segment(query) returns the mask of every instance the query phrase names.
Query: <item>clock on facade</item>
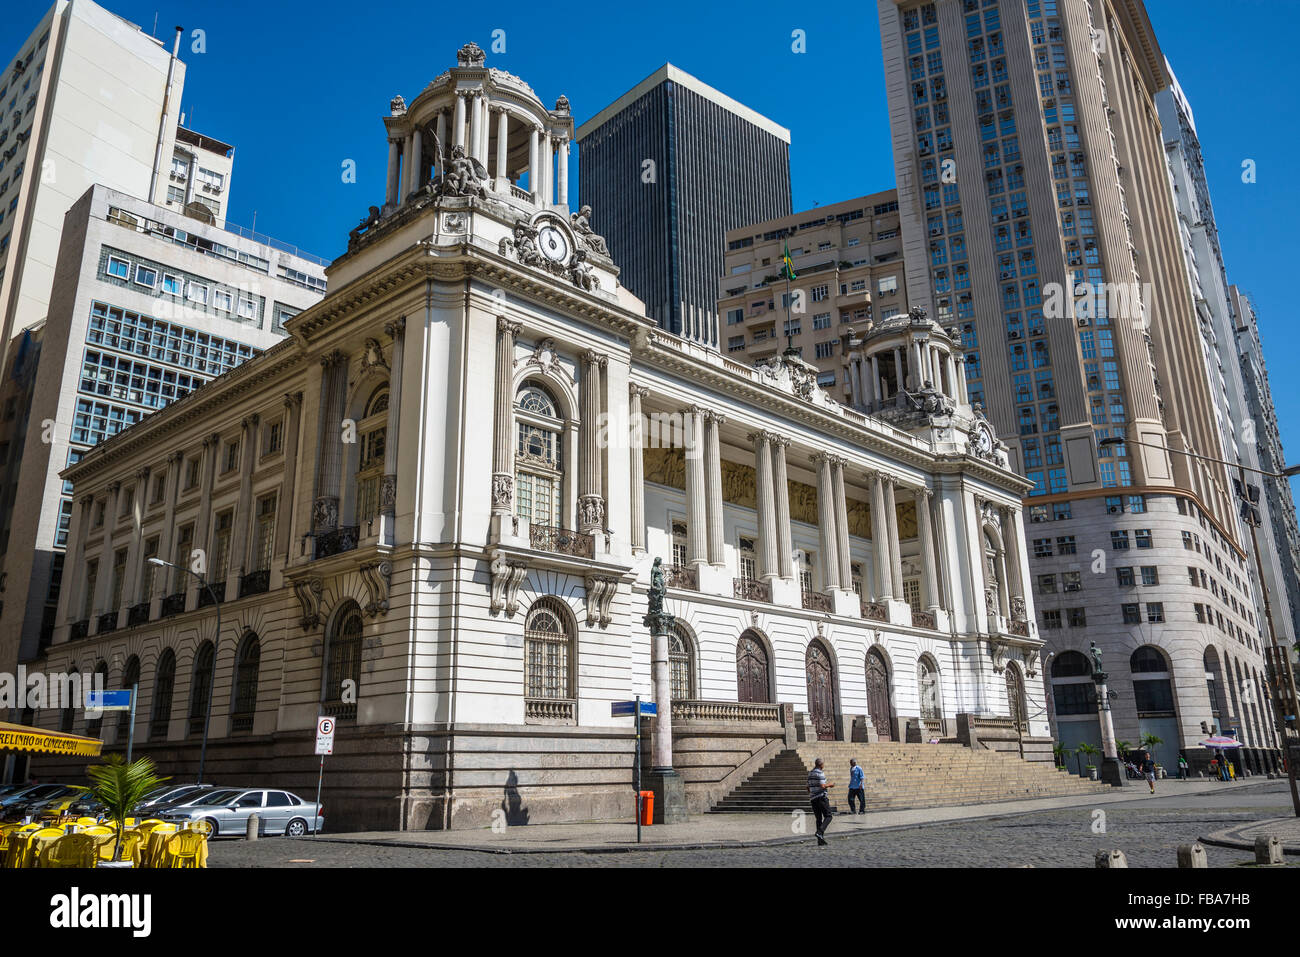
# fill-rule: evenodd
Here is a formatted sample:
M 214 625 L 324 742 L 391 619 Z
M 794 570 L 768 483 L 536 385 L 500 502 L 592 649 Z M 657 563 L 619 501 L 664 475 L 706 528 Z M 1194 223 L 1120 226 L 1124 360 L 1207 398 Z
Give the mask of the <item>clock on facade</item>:
M 543 255 L 551 261 L 559 263 L 567 260 L 570 250 L 568 238 L 562 229 L 555 225 L 547 224 L 539 228 L 538 237 L 539 248 Z
M 994 445 L 994 440 L 992 432 L 987 424 L 981 423 L 976 426 L 972 438 L 972 444 L 976 453 L 982 456 L 987 456 L 992 452 Z

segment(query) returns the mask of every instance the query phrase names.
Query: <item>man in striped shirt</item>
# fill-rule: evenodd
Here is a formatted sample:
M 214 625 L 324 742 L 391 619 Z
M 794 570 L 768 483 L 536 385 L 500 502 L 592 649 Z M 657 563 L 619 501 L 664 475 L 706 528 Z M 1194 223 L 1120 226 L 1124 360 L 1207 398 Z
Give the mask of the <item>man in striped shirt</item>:
M 821 758 L 816 758 L 813 769 L 808 772 L 808 785 L 812 809 L 816 819 L 816 836 L 818 844 L 823 846 L 827 844 L 824 834 L 833 817 L 829 800 L 829 789 L 835 785 L 828 783 L 823 769 L 824 763 Z

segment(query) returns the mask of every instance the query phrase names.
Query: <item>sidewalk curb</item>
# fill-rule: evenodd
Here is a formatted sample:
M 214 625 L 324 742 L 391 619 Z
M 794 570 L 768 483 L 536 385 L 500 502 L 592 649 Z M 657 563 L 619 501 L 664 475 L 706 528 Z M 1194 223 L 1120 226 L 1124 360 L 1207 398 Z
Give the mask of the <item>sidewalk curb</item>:
M 1199 838 L 1201 843 L 1219 847 L 1249 851 L 1253 852 L 1255 848 L 1254 841 L 1245 839 L 1237 836 L 1236 832 L 1245 827 L 1258 827 L 1267 821 L 1254 821 L 1212 832 L 1208 836 Z M 1281 852 L 1285 855 L 1300 856 L 1300 845 L 1283 843 Z M 1272 819 L 1277 820 L 1288 821 L 1294 819 Z
M 515 848 L 422 842 L 407 840 L 385 840 L 338 837 L 318 837 L 313 840 L 332 843 L 505 855 L 532 854 L 610 854 L 660 851 L 705 850 L 723 848 L 748 848 L 771 847 L 814 842 L 816 836 L 810 834 L 766 839 L 738 841 L 732 840 L 616 845 L 598 845 L 563 847 Z M 848 840 L 872 834 L 944 824 L 993 819 L 1089 806 L 1095 802 L 1085 801 L 1076 804 L 1022 811 L 1010 809 L 980 814 L 974 814 L 934 821 L 922 821 L 874 826 L 839 834 L 827 833 L 827 840 Z M 1126 789 L 1115 789 L 1115 793 L 1097 795 L 1107 804 L 1140 799 L 1130 796 Z M 1227 845 L 1253 848 L 1253 844 Z M 1248 788 L 1254 782 L 1239 782 Z M 1223 793 L 1207 789 L 1204 793 Z M 1203 838 L 1203 843 L 1217 843 Z M 965 805 L 974 809 L 980 805 Z

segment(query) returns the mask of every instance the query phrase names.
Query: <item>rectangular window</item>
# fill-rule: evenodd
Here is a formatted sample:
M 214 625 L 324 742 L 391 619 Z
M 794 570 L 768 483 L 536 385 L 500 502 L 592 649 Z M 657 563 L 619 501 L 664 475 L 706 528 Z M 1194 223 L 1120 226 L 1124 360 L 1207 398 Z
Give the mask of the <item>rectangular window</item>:
M 1134 572 L 1132 566 L 1117 566 L 1115 570 L 1116 574 L 1117 584 L 1122 587 L 1129 587 L 1134 586 L 1135 582 Z
M 1043 613 L 1043 628 L 1048 630 L 1055 629 L 1060 629 L 1062 626 L 1061 612 L 1058 610 L 1045 610 Z
M 130 273 L 130 265 L 128 261 L 110 257 L 106 271 L 108 275 L 124 280 L 129 279 Z
M 255 550 L 253 558 L 254 571 L 266 571 L 270 569 L 274 548 L 277 500 L 276 492 L 261 497 L 257 503 L 256 513 Z
M 1077 592 L 1082 590 L 1081 572 L 1075 571 L 1068 571 L 1063 573 L 1062 578 L 1063 590 L 1066 592 Z
M 1130 546 L 1128 532 L 1125 530 L 1111 531 L 1111 550 L 1128 550 Z
M 1062 555 L 1077 554 L 1077 549 L 1075 536 L 1061 536 L 1056 539 L 1058 550 L 1058 554 Z
M 135 268 L 134 283 L 153 289 L 157 284 L 158 275 L 157 271 L 150 267 L 138 263 Z
M 162 291 L 167 294 L 172 295 L 180 295 L 183 287 L 183 281 L 177 277 L 168 274 L 164 274 L 162 284 Z
M 1033 539 L 1034 555 L 1037 558 L 1053 556 L 1052 541 L 1049 537 L 1042 539 Z
M 1138 529 L 1134 531 L 1134 539 L 1137 548 L 1151 548 L 1153 543 L 1150 529 Z
M 264 431 L 263 456 L 268 456 L 280 452 L 282 448 L 284 423 L 282 418 L 267 424 Z
M 141 564 L 139 597 L 141 602 L 149 602 L 154 595 L 154 576 L 158 566 L 151 563 L 150 559 L 158 557 L 159 541 L 159 536 L 154 536 L 145 541 Z
M 1037 577 L 1037 589 L 1039 594 L 1053 594 L 1057 593 L 1056 575 L 1052 574 L 1042 574 Z
M 230 544 L 233 527 L 233 510 L 227 510 L 217 515 L 214 525 L 213 534 L 213 553 L 211 557 L 211 573 L 208 580 L 216 585 L 225 581 L 229 572 Z
M 1142 583 L 1146 586 L 1154 586 L 1159 584 L 1158 573 L 1157 567 L 1153 566 L 1141 566 Z
M 1161 623 L 1165 621 L 1162 602 L 1151 602 L 1146 604 L 1147 614 L 1147 621 L 1150 623 Z
M 1086 608 L 1071 608 L 1067 609 L 1067 616 L 1070 627 L 1086 627 Z
M 208 301 L 208 288 L 206 285 L 190 281 L 187 287 L 187 299 L 198 304 L 206 305 Z
M 92 560 L 87 563 L 85 589 L 83 601 L 82 618 L 89 619 L 94 613 L 95 592 L 97 586 L 98 560 Z
M 1124 624 L 1141 624 L 1141 619 L 1140 609 L 1138 603 L 1126 603 L 1122 605 L 1122 616 Z

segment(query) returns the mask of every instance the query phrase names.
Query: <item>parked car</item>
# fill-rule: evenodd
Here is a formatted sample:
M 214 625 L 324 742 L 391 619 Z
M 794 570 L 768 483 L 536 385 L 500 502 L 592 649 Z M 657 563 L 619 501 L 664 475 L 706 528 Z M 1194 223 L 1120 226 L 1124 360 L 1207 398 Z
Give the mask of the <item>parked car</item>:
M 159 788 L 147 795 L 137 806 L 138 811 L 150 814 L 165 807 L 179 803 L 189 798 L 196 797 L 201 793 L 212 789 L 215 785 L 209 784 L 192 784 L 174 785 L 168 784 Z
M 255 812 L 259 818 L 259 833 L 267 835 L 282 835 L 294 837 L 323 830 L 323 805 L 305 801 L 285 790 L 256 788 L 252 789 L 221 789 L 205 795 L 183 806 L 174 806 L 165 810 L 158 816 L 169 822 L 207 821 L 212 826 L 212 836 L 245 834 L 249 816 Z
M 0 798 L 0 808 L 6 817 L 19 817 L 34 813 L 35 808 L 49 801 L 73 797 L 80 793 L 78 788 L 62 784 L 41 784 L 18 791 Z
M 207 787 L 189 792 L 169 801 L 156 803 L 143 811 L 145 817 L 162 819 L 165 812 L 186 808 L 219 792 L 226 794 L 238 793 L 244 788 L 224 786 L 219 788 Z

